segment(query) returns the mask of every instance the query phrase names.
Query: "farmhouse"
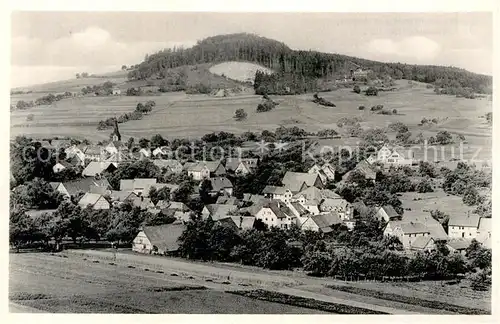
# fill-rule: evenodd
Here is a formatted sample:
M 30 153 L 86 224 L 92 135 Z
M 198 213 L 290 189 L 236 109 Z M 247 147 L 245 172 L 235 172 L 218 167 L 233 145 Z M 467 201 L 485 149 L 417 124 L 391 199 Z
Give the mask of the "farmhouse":
M 175 223 L 165 225 L 155 226 L 144 226 L 132 242 L 132 251 L 147 254 L 173 254 L 178 251 L 179 247 L 178 239 L 186 228 L 185 224 L 173 222 Z
M 227 171 L 231 171 L 233 172 L 237 175 L 246 175 L 250 173 L 257 167 L 258 159 L 250 158 L 227 158 L 225 167 Z
M 103 209 L 105 210 L 110 209 L 110 205 L 108 201 L 101 194 L 91 193 L 88 192 L 79 200 L 78 205 L 83 208 L 87 208 L 89 206 L 93 209 L 97 210 L 101 210 Z
M 466 239 L 459 238 L 457 239 L 452 239 L 447 242 L 446 246 L 450 252 L 455 253 L 459 253 L 465 256 L 466 250 L 470 245 L 470 241 Z
M 293 194 L 290 190 L 284 187 L 270 186 L 269 185 L 264 188 L 263 192 L 262 192 L 264 197 L 269 199 L 276 200 L 280 200 L 286 203 L 290 202 Z
M 342 176 L 342 181 L 347 181 L 354 170 L 362 174 L 365 178 L 367 180 L 375 181 L 377 173 L 373 166 L 365 160 L 364 160 L 360 162 L 359 162 L 354 169 L 348 172 Z
M 135 179 L 124 179 L 120 180 L 120 190 L 123 191 L 129 191 L 133 192 L 137 195 L 145 195 L 146 193 L 145 191 L 150 189 L 151 187 L 156 185 L 156 181 L 158 181 L 154 178 L 137 178 Z
M 94 177 L 100 175 L 104 172 L 106 171 L 111 172 L 115 170 L 116 170 L 116 166 L 110 162 L 103 162 L 91 161 L 87 166 L 82 172 L 82 175 L 86 177 Z
M 109 194 L 109 196 L 113 204 L 121 203 L 127 201 L 132 201 L 137 198 L 137 196 L 134 192 L 130 191 L 119 191 L 111 190 Z
M 68 162 L 64 161 L 61 161 L 57 163 L 53 166 L 53 172 L 56 174 L 64 170 L 70 170 L 74 168 L 74 166 Z
M 234 205 L 218 204 L 208 204 L 203 208 L 202 213 L 202 218 L 205 219 L 209 217 L 210 217 L 214 220 L 225 218 L 229 216 L 233 213 L 237 211 L 238 207 Z
M 195 162 L 186 162 L 183 169 L 187 171 L 188 175 L 192 176 L 194 180 L 201 180 L 205 178 L 208 178 L 212 176 L 221 176 L 225 175 L 226 171 L 224 167 L 220 161 L 199 161 Z
M 297 193 L 311 187 L 323 188 L 323 184 L 318 174 L 314 174 L 294 172 L 287 171 L 282 181 L 284 187 L 288 189 L 293 193 Z
M 152 155 L 157 158 L 167 156 L 171 154 L 172 153 L 169 147 L 167 146 L 156 147 L 152 152 Z
M 108 189 L 112 189 L 109 183 L 106 179 L 85 178 L 77 180 L 68 182 L 60 183 L 51 183 L 54 189 L 60 193 L 67 198 L 70 198 L 70 196 L 74 196 L 80 193 L 85 193 L 90 192 L 91 185 L 92 186 L 102 187 Z
M 335 169 L 330 163 L 326 163 L 321 166 L 320 167 L 317 163 L 310 169 L 309 169 L 308 173 L 313 174 L 317 174 L 320 178 L 323 183 L 325 183 L 328 181 L 334 181 L 335 179 Z
M 214 196 L 219 195 L 227 195 L 231 196 L 233 192 L 233 186 L 230 180 L 225 177 L 215 177 L 209 179 L 211 186 L 210 194 Z
M 272 201 L 261 208 L 260 210 L 255 216 L 256 219 L 259 219 L 270 227 L 274 226 L 281 228 L 288 228 L 294 223 L 296 223 L 295 216 L 289 208 L 282 202 L 278 200 L 274 200 L 276 201 Z
M 405 249 L 410 250 L 413 242 L 419 237 L 423 237 L 428 236 L 430 237 L 430 233 L 426 226 L 420 223 L 416 223 L 412 222 L 407 223 L 402 221 L 389 221 L 384 230 L 384 235 L 386 236 L 390 235 L 398 237 L 402 244 Z
M 480 219 L 480 215 L 471 214 L 473 215 L 457 215 L 450 218 L 448 225 L 448 234 L 450 238 L 465 238 L 471 240 L 476 238 L 478 230 Z
M 435 241 L 431 236 L 419 236 L 411 243 L 410 250 L 416 251 L 429 252 L 435 249 L 436 246 Z
M 401 221 L 408 222 L 420 223 L 426 226 L 430 233 L 430 237 L 432 237 L 435 242 L 445 242 L 449 240 L 449 238 L 444 229 L 442 225 L 428 213 L 424 213 L 416 211 L 405 211 Z
M 491 249 L 491 244 L 492 244 L 491 240 L 492 222 L 492 218 L 486 218 L 482 217 L 479 222 L 479 226 L 478 227 L 476 240 L 481 243 L 483 247 Z
M 326 213 L 317 215 L 313 215 L 307 218 L 307 220 L 301 224 L 300 228 L 305 231 L 306 230 L 316 231 L 317 232 L 328 233 L 332 231 L 332 226 L 337 224 L 341 224 L 342 222 L 339 215 L 335 212 Z
M 153 162 L 153 164 L 166 173 L 173 173 L 177 174 L 181 173 L 183 168 L 182 164 L 178 161 L 173 159 L 155 159 L 151 161 Z
M 384 206 L 383 206 L 376 209 L 376 212 L 375 217 L 380 221 L 390 222 L 389 221 L 401 220 L 401 216 L 396 212 L 392 206 L 388 205 Z
M 83 152 L 84 153 L 84 157 L 86 160 L 97 161 L 101 161 L 105 158 L 106 154 L 105 150 L 102 147 L 98 146 L 86 146 Z

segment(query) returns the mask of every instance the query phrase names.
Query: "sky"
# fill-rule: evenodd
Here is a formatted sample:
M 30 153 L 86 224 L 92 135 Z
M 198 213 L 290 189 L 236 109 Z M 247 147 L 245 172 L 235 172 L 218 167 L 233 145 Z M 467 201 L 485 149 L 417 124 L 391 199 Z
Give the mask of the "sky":
M 72 78 L 78 72 L 101 73 L 115 71 L 122 66 L 140 63 L 145 55 L 172 46 L 193 46 L 197 40 L 216 35 L 243 32 L 253 33 L 283 42 L 293 49 L 313 50 L 350 55 L 379 61 L 454 66 L 466 69 L 473 72 L 492 75 L 493 63 L 493 18 L 491 13 L 289 13 L 171 13 L 149 12 L 14 12 L 11 17 L 11 86 L 16 87 Z

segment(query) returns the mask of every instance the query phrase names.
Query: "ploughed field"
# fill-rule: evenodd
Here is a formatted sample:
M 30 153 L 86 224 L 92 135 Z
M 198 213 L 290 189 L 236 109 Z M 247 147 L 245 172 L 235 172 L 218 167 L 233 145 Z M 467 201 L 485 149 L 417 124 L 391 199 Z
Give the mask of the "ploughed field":
M 491 110 L 491 102 L 485 98 L 474 100 L 435 94 L 424 85 L 415 83 L 409 85 L 407 80 L 400 80 L 395 91 L 379 92 L 378 96 L 372 97 L 354 93 L 351 88 L 322 93 L 319 95 L 334 103 L 337 107 L 324 107 L 311 102 L 312 94 L 270 97 L 281 104 L 270 112 L 256 113 L 256 106 L 263 101 L 260 95 L 237 95 L 229 97 L 216 97 L 208 95 L 187 95 L 183 93 L 168 93 L 157 96 L 126 97 L 122 96 L 70 98 L 57 102 L 50 106 L 41 106 L 21 111 L 11 111 L 11 137 L 23 134 L 36 137 L 61 136 L 86 137 L 91 140 L 100 140 L 109 138 L 109 130 L 97 131 L 96 127 L 99 120 L 123 114 L 134 110 L 137 103 L 153 99 L 157 104 L 151 113 L 140 120 L 128 122 L 120 125 L 121 132 L 124 137 L 149 137 L 155 133 L 159 133 L 168 138 L 177 137 L 199 137 L 212 131 L 224 131 L 236 133 L 251 131 L 273 130 L 280 126 L 297 126 L 312 132 L 328 128 L 336 129 L 341 135 L 344 131 L 336 125 L 342 117 L 360 117 L 362 128 L 385 127 L 393 122 L 400 121 L 408 125 L 414 135 L 422 132 L 426 138 L 441 130 L 447 130 L 456 134 L 463 134 L 471 146 L 483 145 L 485 150 L 491 151 L 491 127 L 487 126 L 483 115 Z M 384 110 L 398 110 L 398 115 L 381 115 L 370 112 L 370 107 L 379 104 L 384 105 Z M 244 109 L 249 116 L 243 121 L 236 121 L 233 117 L 236 109 Z M 424 117 L 429 119 L 438 118 L 439 124 L 431 126 L 417 126 Z M 33 114 L 35 118 L 31 121 L 25 120 L 28 114 Z M 366 106 L 365 110 L 357 109 L 361 105 Z M 34 96 L 30 94 L 13 97 Z

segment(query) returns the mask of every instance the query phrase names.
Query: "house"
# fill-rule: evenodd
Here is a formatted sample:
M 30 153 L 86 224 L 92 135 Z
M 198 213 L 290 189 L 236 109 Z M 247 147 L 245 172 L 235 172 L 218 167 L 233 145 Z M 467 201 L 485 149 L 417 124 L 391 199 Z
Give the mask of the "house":
M 450 217 L 448 224 L 448 235 L 451 239 L 458 238 L 465 238 L 469 240 L 476 239 L 478 232 L 479 223 L 481 218 L 479 215 L 472 214 L 468 215 L 458 215 Z
M 467 248 L 470 246 L 471 241 L 468 240 L 464 238 L 458 238 L 456 239 L 452 239 L 447 242 L 446 246 L 451 253 L 459 253 L 465 256 Z
M 153 162 L 153 164 L 166 173 L 173 173 L 178 174 L 182 172 L 183 168 L 182 164 L 177 160 L 171 159 L 155 159 L 151 161 Z
M 240 205 L 240 201 L 235 197 L 231 197 L 227 195 L 222 195 L 217 198 L 216 204 L 236 205 Z
M 328 181 L 334 181 L 335 179 L 335 169 L 330 163 L 326 163 L 321 166 L 320 167 L 317 163 L 307 172 L 310 174 L 318 174 L 320 177 L 322 182 L 325 183 Z
M 112 95 L 119 95 L 121 94 L 121 90 L 118 88 L 113 88 L 112 91 Z
M 100 194 L 92 193 L 87 192 L 83 197 L 79 200 L 78 205 L 83 208 L 87 208 L 90 205 L 92 209 L 99 210 L 105 210 L 110 209 L 110 205 L 108 201 L 104 198 L 104 196 Z
M 376 177 L 377 173 L 376 169 L 369 163 L 365 160 L 359 162 L 354 169 L 346 173 L 342 176 L 342 180 L 346 182 L 354 171 L 358 172 L 364 176 L 366 180 L 375 181 L 376 181 Z
M 256 168 L 258 163 L 258 159 L 252 158 L 228 158 L 227 157 L 225 166 L 226 170 L 231 171 L 238 175 L 246 175 L 250 173 Z
M 377 156 L 373 154 L 372 154 L 365 160 L 371 165 L 377 162 Z
M 320 175 L 306 173 L 292 172 L 288 171 L 282 180 L 283 186 L 288 189 L 293 193 L 297 193 L 311 187 L 323 188 L 323 184 L 319 176 Z
M 172 153 L 169 147 L 167 146 L 163 146 L 156 148 L 152 151 L 152 155 L 157 158 L 165 156 L 169 156 Z
M 295 215 L 292 212 L 282 201 L 278 200 L 274 200 L 262 207 L 259 212 L 255 215 L 255 219 L 259 219 L 270 227 L 274 226 L 281 228 L 289 228 L 292 224 L 296 223 Z
M 123 191 L 131 191 L 135 193 L 137 195 L 143 195 L 148 194 L 144 191 L 148 190 L 148 193 L 151 186 L 157 185 L 156 184 L 157 180 L 154 178 L 138 178 L 134 179 L 124 179 L 120 180 L 120 190 Z
M 56 174 L 64 170 L 69 170 L 74 168 L 74 166 L 68 162 L 64 161 L 60 161 L 54 165 L 53 168 L 53 172 Z
M 132 201 L 136 199 L 138 197 L 134 192 L 130 191 L 119 191 L 111 190 L 109 194 L 110 200 L 111 198 L 112 203 L 121 203 L 127 201 Z
M 342 222 L 339 216 L 336 212 L 331 212 L 329 213 L 319 214 L 308 217 L 306 221 L 301 224 L 300 228 L 304 231 L 308 230 L 317 232 L 328 233 L 332 231 L 332 226 L 337 224 L 341 224 Z
M 481 243 L 483 247 L 491 249 L 491 240 L 492 222 L 492 218 L 489 218 L 481 217 L 478 226 L 476 240 Z
M 401 221 L 408 222 L 420 223 L 426 226 L 430 233 L 430 237 L 432 237 L 435 243 L 440 242 L 445 242 L 449 240 L 449 238 L 440 222 L 435 219 L 428 213 L 424 213 L 417 211 L 405 211 Z
M 186 162 L 184 166 L 184 170 L 186 170 L 189 176 L 192 176 L 194 180 L 200 181 L 202 180 L 210 177 L 210 170 L 205 164 L 193 162 Z
M 208 178 L 212 176 L 224 176 L 226 172 L 225 168 L 220 161 L 197 161 L 195 162 L 185 162 L 184 168 L 188 173 L 188 175 L 192 175 L 194 180 L 201 180 L 205 178 Z
M 293 194 L 290 190 L 284 187 L 271 186 L 267 185 L 262 192 L 263 196 L 266 198 L 274 200 L 280 200 L 286 203 L 288 203 L 291 201 Z
M 407 153 L 402 150 L 398 150 L 394 149 L 386 160 L 380 161 L 386 166 L 409 166 L 413 165 L 414 161 L 414 152 L 411 151 Z
M 401 216 L 396 212 L 392 206 L 388 205 L 377 208 L 376 211 L 375 216 L 379 221 L 383 221 L 387 222 L 397 220 L 401 220 Z
M 57 191 L 67 198 L 77 195 L 79 193 L 85 193 L 90 192 L 91 186 L 104 187 L 102 188 L 111 189 L 109 182 L 105 179 L 88 178 L 84 178 L 73 181 L 60 183 L 53 183 L 54 187 L 57 184 L 57 188 L 53 189 Z
M 430 232 L 425 225 L 420 223 L 408 222 L 408 223 L 398 220 L 393 221 L 389 221 L 386 226 L 384 230 L 384 236 L 392 235 L 397 237 L 403 245 L 404 249 L 410 250 L 413 242 L 419 237 L 430 236 Z
M 214 220 L 225 218 L 236 212 L 238 209 L 238 207 L 234 205 L 218 204 L 211 204 L 204 206 L 204 207 L 201 214 L 203 219 L 210 217 Z
M 251 216 L 230 216 L 230 217 L 236 225 L 237 226 L 239 230 L 245 230 L 252 229 L 254 225 L 255 219 L 255 217 Z
M 177 252 L 179 248 L 179 244 L 178 240 L 186 228 L 186 226 L 180 222 L 175 222 L 171 224 L 155 226 L 144 226 L 139 232 L 132 242 L 132 251 L 147 254 L 173 254 Z
M 85 155 L 84 150 L 85 152 L 86 146 L 84 145 L 73 145 L 65 149 L 65 152 L 68 160 L 74 157 L 74 156 L 78 156 L 79 160 L 84 161 L 85 159 Z
M 141 148 L 139 151 L 140 158 L 150 158 L 152 153 L 150 149 L 148 148 Z
M 215 177 L 209 179 L 211 186 L 210 194 L 214 196 L 217 195 L 227 195 L 231 196 L 233 192 L 233 186 L 230 180 L 225 177 Z
M 414 251 L 429 252 L 435 249 L 436 245 L 435 240 L 430 236 L 419 236 L 411 243 L 410 250 Z
M 382 163 L 388 159 L 392 153 L 392 149 L 390 148 L 386 145 L 384 145 L 377 153 L 377 161 Z
M 112 172 L 116 170 L 116 166 L 110 162 L 103 162 L 91 161 L 85 168 L 82 172 L 82 175 L 86 177 L 93 177 L 101 175 L 104 171 Z
M 68 154 L 66 161 L 75 167 L 82 166 L 80 167 L 85 167 L 85 156 L 84 154 L 80 155 L 75 154 L 75 155 L 68 156 Z
M 291 202 L 287 204 L 287 205 L 296 218 L 300 220 L 300 219 L 310 217 L 308 216 L 312 215 L 301 203 L 297 202 Z
M 107 156 L 104 160 L 104 162 L 109 162 L 115 165 L 115 167 L 118 167 L 120 163 L 125 163 L 134 161 L 134 157 L 129 154 L 124 150 L 125 151 L 120 151 L 115 153 L 107 154 Z
M 103 147 L 97 146 L 91 145 L 93 146 L 86 146 L 84 150 L 83 149 L 84 156 L 86 160 L 96 161 L 100 161 L 104 160 L 106 153 Z
M 110 154 L 116 154 L 116 153 L 128 150 L 127 146 L 119 140 L 112 140 L 105 148 L 105 150 Z

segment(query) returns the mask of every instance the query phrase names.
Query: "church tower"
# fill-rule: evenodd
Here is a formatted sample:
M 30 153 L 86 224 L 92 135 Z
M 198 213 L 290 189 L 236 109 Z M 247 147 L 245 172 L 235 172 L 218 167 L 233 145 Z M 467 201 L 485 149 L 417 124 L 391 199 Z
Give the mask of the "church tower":
M 114 119 L 114 129 L 111 135 L 112 135 L 112 141 L 121 141 L 121 135 L 119 131 L 117 119 L 115 117 Z

